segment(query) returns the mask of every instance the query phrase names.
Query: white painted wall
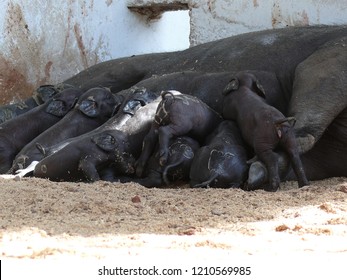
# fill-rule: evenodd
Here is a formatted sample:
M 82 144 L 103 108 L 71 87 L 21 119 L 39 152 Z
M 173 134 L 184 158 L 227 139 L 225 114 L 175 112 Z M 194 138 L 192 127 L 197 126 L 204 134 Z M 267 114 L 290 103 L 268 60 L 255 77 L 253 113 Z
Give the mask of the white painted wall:
M 167 12 L 163 14 L 160 20 L 147 23 L 141 16 L 127 12 L 125 13 L 128 15 L 125 19 L 125 26 L 119 26 L 120 33 L 119 36 L 121 40 L 114 37 L 115 52 L 113 56 L 114 57 L 128 56 L 134 54 L 158 52 L 180 50 L 188 48 L 190 44 L 189 41 L 190 24 L 188 11 Z
M 191 45 L 197 45 L 202 43 L 227 37 L 243 33 L 267 29 L 278 28 L 289 26 L 300 26 L 322 24 L 347 24 L 347 0 L 190 0 L 188 4 L 192 7 L 191 14 L 191 32 L 190 39 Z
M 0 102 L 14 96 L 21 97 L 30 95 L 33 88 L 45 83 L 57 83 L 99 62 L 119 57 L 151 52 L 169 51 L 183 49 L 189 47 L 189 16 L 187 11 L 171 13 L 165 13 L 161 19 L 149 23 L 141 16 L 127 9 L 126 0 L 70 0 L 66 1 L 44 0 L 1 0 L 0 6 Z M 184 33 L 178 31 L 184 29 Z

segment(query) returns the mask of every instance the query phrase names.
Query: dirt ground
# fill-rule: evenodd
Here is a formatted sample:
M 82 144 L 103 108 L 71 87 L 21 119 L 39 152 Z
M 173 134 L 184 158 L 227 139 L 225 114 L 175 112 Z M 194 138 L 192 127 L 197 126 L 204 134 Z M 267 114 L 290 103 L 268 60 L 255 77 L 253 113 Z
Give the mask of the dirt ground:
M 145 257 L 156 252 L 188 257 L 194 255 L 195 259 L 217 256 L 221 258 L 235 254 L 241 255 L 307 253 L 347 254 L 347 178 L 335 178 L 313 182 L 308 186 L 298 190 L 296 182 L 282 183 L 280 192 L 272 193 L 261 191 L 246 192 L 238 189 L 189 189 L 187 185 L 174 186 L 166 189 L 149 189 L 133 183 L 123 184 L 100 181 L 92 184 L 57 182 L 33 178 L 24 178 L 20 180 L 0 179 L 0 248 L 1 258 L 19 259 L 56 259 L 69 257 L 99 259 L 106 258 L 116 252 L 121 256 L 136 256 Z

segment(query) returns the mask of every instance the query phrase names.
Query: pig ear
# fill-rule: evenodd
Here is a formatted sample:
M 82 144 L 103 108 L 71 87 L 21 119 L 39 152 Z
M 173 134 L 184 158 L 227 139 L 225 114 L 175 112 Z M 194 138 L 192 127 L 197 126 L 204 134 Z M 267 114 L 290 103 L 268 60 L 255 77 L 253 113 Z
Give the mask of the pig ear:
M 91 140 L 100 148 L 105 151 L 110 152 L 114 151 L 118 146 L 118 144 L 116 140 L 112 135 L 105 133 L 104 133 L 92 137 Z
M 36 89 L 36 90 L 33 95 L 34 99 L 37 103 L 38 104 L 42 104 L 49 100 L 51 98 L 58 92 L 54 86 L 55 85 L 43 85 Z
M 93 97 L 88 97 L 88 98 L 84 100 L 78 105 L 78 109 L 87 116 L 90 117 L 97 117 L 99 114 L 99 109 L 96 102 Z
M 134 115 L 137 110 L 141 107 L 141 105 L 140 101 L 136 100 L 130 100 L 124 105 L 126 106 L 124 106 L 122 111 L 125 113 L 132 115 Z
M 66 115 L 75 105 L 77 100 L 77 97 L 72 104 L 68 104 L 62 100 L 58 100 L 52 99 L 49 103 L 46 109 L 46 112 L 50 114 L 54 115 L 58 117 L 62 117 Z
M 265 91 L 263 87 L 259 82 L 257 79 L 253 84 L 253 90 L 261 97 L 265 99 L 266 98 Z
M 224 89 L 222 93 L 224 95 L 226 95 L 233 91 L 238 90 L 239 86 L 239 82 L 238 78 L 232 78 Z

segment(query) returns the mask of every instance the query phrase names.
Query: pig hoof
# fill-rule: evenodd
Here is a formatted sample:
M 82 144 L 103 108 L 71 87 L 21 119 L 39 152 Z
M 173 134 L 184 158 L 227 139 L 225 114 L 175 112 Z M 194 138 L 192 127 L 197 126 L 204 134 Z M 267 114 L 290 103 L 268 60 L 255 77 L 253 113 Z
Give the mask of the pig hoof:
M 258 189 L 262 187 L 268 180 L 268 176 L 266 167 L 261 162 L 257 161 L 253 163 L 252 163 L 250 167 L 248 176 L 247 185 L 249 190 Z
M 263 189 L 266 191 L 269 192 L 275 192 L 280 188 L 275 188 L 271 186 L 269 186 Z
M 264 188 L 265 191 L 274 192 L 275 192 L 279 189 L 280 185 L 280 181 L 279 177 L 274 177 L 276 178 L 271 178 L 269 181 L 269 182 Z
M 301 188 L 306 187 L 310 185 L 309 181 L 305 180 L 306 181 L 299 181 L 298 186 L 299 184 L 299 188 Z

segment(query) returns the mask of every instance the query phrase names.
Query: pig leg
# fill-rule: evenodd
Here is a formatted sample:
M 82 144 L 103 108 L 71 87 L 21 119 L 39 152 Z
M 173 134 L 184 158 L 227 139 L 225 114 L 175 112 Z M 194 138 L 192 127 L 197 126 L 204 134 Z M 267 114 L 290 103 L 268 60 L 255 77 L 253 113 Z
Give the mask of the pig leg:
M 159 162 L 161 166 L 165 166 L 168 158 L 169 152 L 169 146 L 170 140 L 174 137 L 182 136 L 187 134 L 191 129 L 192 128 L 190 124 L 188 123 L 183 124 L 185 125 L 181 125 L 173 124 L 173 123 L 166 126 L 160 126 L 158 131 L 159 145 Z
M 142 177 L 143 175 L 144 169 L 147 162 L 149 158 L 153 152 L 155 147 L 158 140 L 158 126 L 153 124 L 150 130 L 146 136 L 144 137 L 142 151 L 140 156 L 135 165 L 136 167 L 136 176 L 138 177 Z
M 79 170 L 81 170 L 85 176 L 87 181 L 92 182 L 94 182 L 100 180 L 100 177 L 98 172 L 96 168 L 96 163 L 94 159 L 90 157 L 86 157 L 82 159 L 81 159 L 79 163 Z
M 163 185 L 162 174 L 159 172 L 150 172 L 150 174 L 145 178 L 137 180 L 135 181 L 142 185 L 146 187 L 160 187 Z
M 264 150 L 260 150 L 256 148 L 255 147 L 255 151 L 260 160 L 264 163 L 267 169 L 269 177 L 269 186 L 266 186 L 264 189 L 268 191 L 276 191 L 279 189 L 280 181 L 278 163 L 278 159 L 276 153 L 274 152 L 270 149 Z
M 302 187 L 306 185 L 309 185 L 300 157 L 298 148 L 294 134 L 295 133 L 289 132 L 287 132 L 287 134 L 285 138 L 283 138 L 281 142 L 280 141 L 281 146 L 285 149 L 289 156 L 294 172 L 296 175 L 298 182 L 299 187 Z

